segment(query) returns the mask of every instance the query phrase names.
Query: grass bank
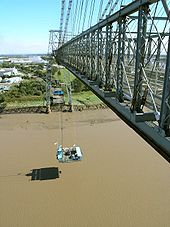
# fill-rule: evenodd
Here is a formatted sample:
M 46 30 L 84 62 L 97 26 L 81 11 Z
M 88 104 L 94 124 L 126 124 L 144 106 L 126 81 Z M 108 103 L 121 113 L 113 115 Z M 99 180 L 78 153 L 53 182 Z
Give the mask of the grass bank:
M 37 106 L 41 106 L 45 105 L 45 102 L 44 97 L 40 96 L 24 96 L 26 97 L 17 98 L 14 100 L 9 101 L 11 100 L 9 100 L 6 104 L 6 108 L 17 108 L 28 107 Z
M 67 83 L 66 84 L 71 82 L 72 90 L 72 104 L 76 106 L 89 107 L 87 106 L 99 105 L 103 103 L 103 102 L 82 84 L 79 80 L 75 79 L 76 77 L 66 69 L 64 68 L 61 69 L 54 73 L 53 77 L 53 81 L 56 80 L 60 81 L 60 83 L 63 83 L 62 88 L 64 92 L 64 96 L 65 104 L 67 104 L 68 100 L 65 83 Z M 38 92 L 41 87 L 40 87 L 38 82 L 31 87 L 30 82 L 22 87 L 24 89 L 19 89 L 23 91 L 22 92 L 17 90 L 18 93 L 16 93 L 16 89 L 14 89 L 12 94 L 11 95 L 6 96 L 5 101 L 6 108 L 19 108 L 45 106 L 46 104 L 44 90 L 43 92 L 41 88 L 41 95 L 39 95 L 29 92 L 29 93 L 24 91 L 26 90 L 27 92 L 29 88 L 31 91 L 36 88 L 36 93 Z M 52 86 L 53 86 L 55 82 L 52 82 Z M 14 92 L 15 95 L 13 95 Z
M 12 101 L 9 100 L 6 106 L 6 108 L 20 108 L 25 107 L 40 106 L 44 106 L 45 104 L 45 102 L 44 97 L 37 96 L 33 96 L 27 97 L 28 96 L 20 98 L 19 98 Z M 90 91 L 85 91 L 83 92 L 77 93 L 73 93 L 72 96 L 72 101 L 73 105 L 88 106 L 90 106 L 102 104 L 102 101 Z M 69 102 L 68 101 L 68 98 L 66 93 L 65 95 L 65 103 Z

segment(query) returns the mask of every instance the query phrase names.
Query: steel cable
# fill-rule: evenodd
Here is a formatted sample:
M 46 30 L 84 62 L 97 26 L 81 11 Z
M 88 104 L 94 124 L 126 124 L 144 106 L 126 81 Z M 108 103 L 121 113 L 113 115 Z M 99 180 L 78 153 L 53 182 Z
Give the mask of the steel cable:
M 89 1 L 90 0 L 86 0 L 86 2 L 85 7 L 83 20 L 82 31 L 84 30 L 84 26 L 87 14 L 87 9 Z
M 89 16 L 88 27 L 91 27 L 92 20 L 94 11 L 95 1 L 96 0 L 94 0 L 92 1 L 91 2 L 90 12 Z

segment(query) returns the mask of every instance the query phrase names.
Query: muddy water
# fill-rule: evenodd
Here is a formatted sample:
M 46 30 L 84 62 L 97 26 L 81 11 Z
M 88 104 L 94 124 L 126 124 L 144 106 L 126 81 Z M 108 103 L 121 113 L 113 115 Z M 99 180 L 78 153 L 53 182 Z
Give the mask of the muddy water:
M 141 227 L 170 227 L 170 165 L 160 156 L 142 139 L 109 110 L 96 110 L 71 113 L 62 113 L 63 123 L 64 144 L 68 146 L 76 143 L 82 146 L 84 157 L 83 162 L 64 164 L 58 163 L 55 159 L 55 147 L 54 142 L 61 142 L 61 113 L 55 113 L 48 115 L 39 114 L 25 115 L 9 115 L 1 116 L 0 121 L 0 227 L 7 227 L 100 227 Z

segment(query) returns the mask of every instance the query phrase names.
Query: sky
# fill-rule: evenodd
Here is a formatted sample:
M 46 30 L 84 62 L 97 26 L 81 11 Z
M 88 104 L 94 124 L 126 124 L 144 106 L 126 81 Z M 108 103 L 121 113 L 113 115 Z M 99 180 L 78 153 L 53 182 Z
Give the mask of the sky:
M 49 35 L 49 30 L 54 29 L 59 29 L 60 22 L 61 8 L 61 0 L 0 0 L 0 54 L 18 54 L 41 53 L 47 53 L 48 49 Z M 72 8 L 75 10 L 77 1 L 80 5 L 81 0 L 73 0 Z M 96 3 L 95 7 L 100 7 L 99 6 L 99 0 L 96 0 L 95 3 Z M 72 14 L 70 17 L 70 22 L 74 21 L 74 17 Z M 68 0 L 66 0 L 66 4 L 65 15 L 67 10 L 68 4 Z M 103 0 L 103 6 L 107 4 L 107 0 Z M 95 8 L 96 12 L 94 16 L 97 17 L 97 8 Z M 93 0 L 89 0 L 89 6 L 92 1 Z M 133 1 L 131 0 L 125 0 L 128 1 Z M 87 14 L 89 11 L 87 9 Z M 85 0 L 84 1 L 85 6 Z
M 58 30 L 60 26 L 61 6 L 61 0 L 0 0 L 0 55 L 5 54 L 17 54 L 46 53 L 48 52 L 49 34 L 49 30 L 53 29 Z M 90 25 L 96 24 L 101 0 L 73 0 L 72 7 L 68 29 L 68 32 L 73 32 L 75 24 L 76 29 L 80 28 L 80 32 L 87 29 L 89 25 L 90 6 L 93 1 L 95 2 L 94 9 L 92 24 Z M 124 6 L 134 0 L 120 0 L 116 6 L 115 11 L 120 7 L 120 1 Z M 81 12 L 81 7 L 82 1 L 84 9 L 87 2 L 88 2 L 88 8 L 85 17 L 83 11 Z M 66 0 L 65 14 L 64 19 L 64 25 L 65 21 L 66 15 L 69 0 Z M 103 0 L 103 4 L 102 13 L 107 5 L 108 0 Z M 118 0 L 112 0 L 113 4 Z M 85 21 L 83 30 L 83 20 Z M 170 7 L 170 0 L 168 0 L 169 5 Z M 76 9 L 76 5 L 78 6 Z
M 0 15 L 0 54 L 15 54 L 38 53 L 47 53 L 48 49 L 49 35 L 49 29 L 57 29 L 59 25 L 60 17 L 60 0 L 0 0 L 0 10 L 1 8 Z

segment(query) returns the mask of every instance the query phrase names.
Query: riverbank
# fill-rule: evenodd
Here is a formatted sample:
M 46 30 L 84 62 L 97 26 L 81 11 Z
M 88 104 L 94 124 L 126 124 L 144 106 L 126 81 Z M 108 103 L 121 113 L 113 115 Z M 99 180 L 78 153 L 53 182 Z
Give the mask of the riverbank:
M 0 113 L 2 114 L 21 113 L 45 113 L 46 111 L 45 101 L 43 97 L 23 97 L 17 100 L 16 98 L 13 102 L 9 102 L 4 105 L 3 104 L 1 109 L 0 107 Z M 90 110 L 107 108 L 107 106 L 96 96 L 90 91 L 84 91 L 86 92 L 74 93 L 72 95 L 72 103 L 74 111 Z M 51 108 L 52 111 L 61 111 L 61 109 L 60 105 L 52 105 Z M 63 109 L 68 109 L 68 105 L 66 104 L 64 106 L 63 104 Z M 68 102 L 68 97 L 65 97 L 65 103 L 69 103 Z
M 46 107 L 44 106 L 30 106 L 26 107 L 22 106 L 24 107 L 8 107 L 1 110 L 0 112 L 1 116 L 3 114 L 14 114 L 31 113 L 46 113 Z M 109 108 L 103 103 L 99 104 L 93 105 L 73 105 L 72 107 L 73 111 L 93 110 L 100 109 L 104 109 Z M 56 106 L 51 106 L 51 110 L 52 112 L 69 111 L 69 107 L 68 105 L 64 105 L 60 106 L 61 105 L 54 105 Z

